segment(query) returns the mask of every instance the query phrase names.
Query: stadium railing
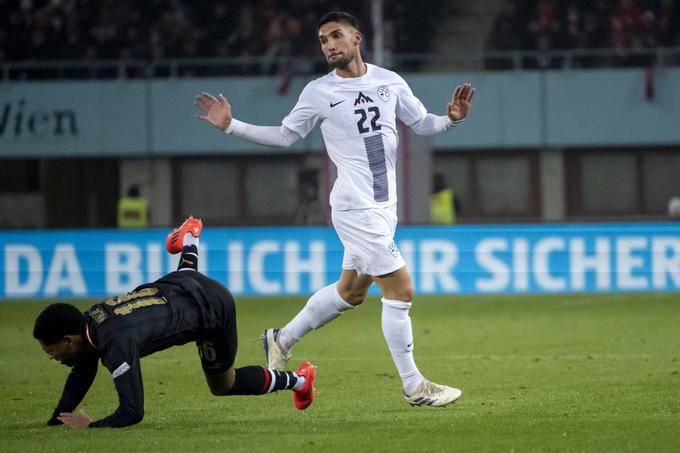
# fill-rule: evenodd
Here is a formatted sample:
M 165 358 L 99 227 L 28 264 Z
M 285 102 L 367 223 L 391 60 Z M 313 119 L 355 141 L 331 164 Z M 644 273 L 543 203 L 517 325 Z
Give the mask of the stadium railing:
M 152 61 L 140 60 L 40 60 L 8 61 L 0 63 L 0 76 L 2 81 L 53 79 L 112 79 L 159 78 L 270 75 L 320 74 L 328 71 L 327 65 L 322 57 L 283 57 L 275 58 L 262 56 L 256 57 L 198 58 L 170 58 Z M 432 54 L 394 54 L 389 56 L 386 66 L 399 71 L 433 72 L 469 70 L 528 70 L 628 67 L 663 66 L 680 66 L 680 47 L 633 49 L 584 49 L 537 51 L 480 51 L 451 54 L 439 54 L 433 62 Z

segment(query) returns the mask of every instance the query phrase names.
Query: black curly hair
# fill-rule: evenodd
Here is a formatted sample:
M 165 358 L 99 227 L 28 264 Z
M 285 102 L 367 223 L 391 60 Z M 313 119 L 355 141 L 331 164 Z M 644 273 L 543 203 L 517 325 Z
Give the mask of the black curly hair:
M 84 321 L 84 317 L 81 311 L 74 306 L 66 303 L 54 303 L 45 308 L 36 319 L 33 331 L 33 336 L 47 345 L 51 345 L 58 342 L 66 335 L 78 335 L 82 332 Z

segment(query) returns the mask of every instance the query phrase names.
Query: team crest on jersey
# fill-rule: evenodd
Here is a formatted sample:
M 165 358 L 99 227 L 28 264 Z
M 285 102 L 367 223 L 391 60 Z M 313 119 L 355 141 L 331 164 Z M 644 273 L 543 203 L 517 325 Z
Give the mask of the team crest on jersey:
M 388 86 L 384 85 L 385 86 L 382 86 L 377 89 L 377 93 L 381 100 L 385 102 L 389 102 L 390 94 Z
M 372 103 L 373 101 L 371 98 L 365 95 L 361 92 L 360 91 L 359 95 L 355 101 L 354 106 L 355 106 L 367 103 Z
M 399 254 L 399 250 L 397 247 L 396 243 L 393 241 L 391 241 L 388 245 L 388 249 L 390 253 L 392 256 L 397 257 Z

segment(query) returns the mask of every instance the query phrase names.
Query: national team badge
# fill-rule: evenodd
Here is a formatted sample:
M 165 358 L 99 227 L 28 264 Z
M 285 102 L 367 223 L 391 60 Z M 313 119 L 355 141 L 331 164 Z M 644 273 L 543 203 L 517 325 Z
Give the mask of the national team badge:
M 394 241 L 391 241 L 388 245 L 388 249 L 391 255 L 392 255 L 395 257 L 397 257 L 399 255 L 399 251 Z
M 389 101 L 390 94 L 388 86 L 384 85 L 385 86 L 382 86 L 377 89 L 377 93 L 381 100 L 385 102 Z

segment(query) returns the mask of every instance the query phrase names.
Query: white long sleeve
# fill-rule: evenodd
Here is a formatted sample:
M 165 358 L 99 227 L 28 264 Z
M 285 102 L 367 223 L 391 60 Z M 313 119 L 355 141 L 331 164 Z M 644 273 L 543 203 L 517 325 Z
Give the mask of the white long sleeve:
M 233 118 L 230 125 L 224 132 L 244 139 L 249 141 L 267 146 L 280 147 L 287 148 L 301 138 L 297 133 L 284 126 L 259 126 L 246 123 Z
M 447 115 L 439 116 L 429 113 L 427 113 L 421 120 L 409 126 L 419 135 L 432 135 L 446 131 L 456 126 L 465 120 L 451 121 Z

